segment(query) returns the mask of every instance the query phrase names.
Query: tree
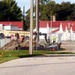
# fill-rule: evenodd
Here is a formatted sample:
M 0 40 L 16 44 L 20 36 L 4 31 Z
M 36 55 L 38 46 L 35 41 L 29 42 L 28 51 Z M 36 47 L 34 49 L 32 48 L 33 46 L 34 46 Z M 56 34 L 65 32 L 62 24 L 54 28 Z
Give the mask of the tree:
M 28 14 L 26 16 L 25 25 L 26 23 L 26 28 L 24 29 L 29 30 L 30 26 L 30 10 L 29 10 L 25 13 Z
M 56 10 L 57 8 L 56 14 L 57 12 L 57 20 L 70 20 L 70 16 L 73 11 L 71 7 L 71 3 L 69 2 L 62 2 L 60 6 L 58 3 Z
M 46 4 L 45 5 L 51 2 L 53 0 L 40 0 L 38 1 L 42 4 Z
M 51 18 L 51 16 L 55 15 L 55 13 L 56 3 L 53 1 L 52 1 L 46 5 L 42 5 L 40 8 L 41 15 L 40 18 L 42 20 L 50 20 Z
M 73 3 L 72 5 L 71 3 L 71 8 L 72 12 L 70 16 L 70 20 L 75 20 L 75 3 Z
M 5 16 L 6 18 L 6 14 L 8 14 L 8 9 L 9 11 L 7 4 L 1 1 L 0 2 L 0 19 L 1 21 L 6 19 Z
M 16 2 L 14 1 L 16 0 L 2 0 L 0 3 L 1 3 L 0 6 L 1 4 L 0 9 L 0 16 L 1 14 L 0 19 L 2 21 L 21 21 L 22 19 L 22 13 L 20 8 L 18 7 Z
M 62 2 L 61 4 L 57 3 L 54 1 L 49 0 L 51 1 L 45 4 L 45 2 L 49 1 L 47 0 L 38 0 L 43 2 L 40 2 L 43 4 L 39 5 L 39 11 L 41 14 L 39 18 L 39 20 L 50 20 L 51 18 L 51 16 L 55 15 L 56 16 L 56 20 L 62 20 L 60 21 L 71 20 L 75 20 L 75 3 L 71 4 L 73 3 L 67 2 Z M 26 15 L 27 19 L 28 22 L 26 22 L 28 25 L 29 23 L 28 19 L 29 21 L 29 14 L 30 16 L 29 11 L 28 9 L 27 16 Z M 35 6 L 34 7 L 35 9 Z M 35 11 L 34 10 L 34 12 L 35 12 Z M 35 18 L 35 17 L 34 16 L 34 18 Z M 34 23 L 34 25 L 35 25 L 35 24 Z

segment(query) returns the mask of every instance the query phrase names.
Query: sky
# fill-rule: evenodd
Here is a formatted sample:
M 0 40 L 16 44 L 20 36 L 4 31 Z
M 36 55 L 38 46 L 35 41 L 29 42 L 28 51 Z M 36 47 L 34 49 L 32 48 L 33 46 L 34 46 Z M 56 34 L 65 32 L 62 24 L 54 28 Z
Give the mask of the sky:
M 32 0 L 16 0 L 16 1 L 18 5 L 21 9 L 23 12 L 23 6 L 25 6 L 25 10 L 26 12 L 29 8 L 30 10 L 30 1 Z M 60 3 L 64 1 L 67 2 L 75 3 L 75 0 L 53 0 L 57 3 Z
M 15 0 L 20 8 L 22 9 L 20 10 L 23 10 L 23 6 L 25 6 L 25 10 L 26 12 L 29 8 L 30 10 L 30 0 Z

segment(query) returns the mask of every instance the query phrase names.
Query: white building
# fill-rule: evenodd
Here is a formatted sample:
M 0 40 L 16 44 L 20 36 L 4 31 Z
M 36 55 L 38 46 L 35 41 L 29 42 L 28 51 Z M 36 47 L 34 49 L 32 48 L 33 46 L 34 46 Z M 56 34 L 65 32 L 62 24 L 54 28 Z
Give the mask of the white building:
M 7 25 L 3 27 L 4 29 L 2 30 L 14 30 L 12 31 L 17 30 L 18 30 L 20 29 L 16 26 L 9 24 L 11 25 Z
M 4 28 L 3 24 L 0 24 L 0 31 L 3 30 L 4 30 Z
M 75 40 L 75 21 L 56 21 L 51 23 L 50 21 L 40 21 L 39 24 L 39 32 L 44 33 L 46 33 L 48 38 L 48 36 L 49 36 L 52 42 L 52 40 L 54 35 L 56 35 L 57 39 L 57 42 L 64 41 L 73 40 L 71 41 Z M 40 36 L 40 39 L 44 39 L 44 37 L 42 36 Z M 35 33 L 36 29 L 36 27 L 34 30 Z
M 15 22 L 6 21 L 8 22 L 0 22 L 0 31 L 3 30 L 14 30 L 12 31 L 17 30 L 23 30 L 23 22 L 17 21 L 18 22 L 13 21 Z

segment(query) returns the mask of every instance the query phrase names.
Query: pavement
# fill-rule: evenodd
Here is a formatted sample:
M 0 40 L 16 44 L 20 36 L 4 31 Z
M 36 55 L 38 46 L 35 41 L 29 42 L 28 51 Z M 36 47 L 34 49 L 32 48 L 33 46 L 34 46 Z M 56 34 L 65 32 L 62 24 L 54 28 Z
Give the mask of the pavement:
M 44 54 L 45 57 L 70 57 L 75 56 L 75 54 Z
M 34 57 L 24 58 L 13 60 L 0 64 L 0 75 L 75 75 L 75 56 L 71 56 L 73 57 Z
M 75 75 L 75 54 L 44 54 L 43 56 L 31 57 L 22 58 L 13 60 L 0 64 L 0 75 Z M 68 50 L 61 50 L 57 52 L 75 52 L 74 48 L 73 50 L 66 49 Z

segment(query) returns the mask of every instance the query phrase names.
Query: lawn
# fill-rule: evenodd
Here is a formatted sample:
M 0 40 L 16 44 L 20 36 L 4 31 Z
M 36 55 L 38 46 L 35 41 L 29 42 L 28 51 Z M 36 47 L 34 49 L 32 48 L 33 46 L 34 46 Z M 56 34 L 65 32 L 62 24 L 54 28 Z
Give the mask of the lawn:
M 59 52 L 55 51 L 41 50 L 36 50 L 38 51 L 34 50 L 32 55 L 29 55 L 29 51 L 27 50 L 15 50 L 13 51 L 0 51 L 0 63 L 1 63 L 11 60 L 21 58 L 29 57 L 36 56 L 40 56 L 46 54 L 70 54 L 68 53 L 72 54 L 72 52 Z
M 28 55 L 28 51 L 14 50 L 16 51 L 0 51 L 0 63 L 1 63 L 11 60 L 15 59 L 20 58 L 20 56 Z

